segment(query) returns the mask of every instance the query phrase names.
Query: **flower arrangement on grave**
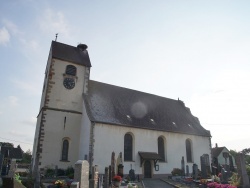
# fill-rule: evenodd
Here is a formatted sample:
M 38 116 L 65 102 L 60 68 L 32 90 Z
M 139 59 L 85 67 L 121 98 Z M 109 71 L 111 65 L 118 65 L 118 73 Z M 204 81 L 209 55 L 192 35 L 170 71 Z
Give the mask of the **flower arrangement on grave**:
M 213 183 L 208 183 L 207 186 L 209 188 L 237 188 L 237 187 L 232 185 L 226 184 L 220 184 L 216 182 L 211 182 Z
M 116 187 L 120 187 L 122 179 L 122 177 L 118 175 L 116 175 L 112 178 L 113 182 L 113 185 Z
M 230 176 L 229 181 L 230 185 L 236 186 L 240 186 L 241 180 L 241 179 L 238 175 L 237 173 L 233 173 L 231 177 Z
M 64 188 L 62 187 L 66 186 L 66 184 L 64 180 L 59 180 L 55 181 L 54 185 L 55 185 L 60 188 Z
M 122 177 L 117 175 L 116 174 L 113 178 L 113 181 L 120 182 L 122 181 Z
M 207 184 L 207 179 L 200 179 L 200 184 Z

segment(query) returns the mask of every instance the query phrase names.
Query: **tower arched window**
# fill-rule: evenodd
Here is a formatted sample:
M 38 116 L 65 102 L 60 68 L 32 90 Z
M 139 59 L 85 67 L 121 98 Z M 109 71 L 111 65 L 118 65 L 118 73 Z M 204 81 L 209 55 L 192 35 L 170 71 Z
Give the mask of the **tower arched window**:
M 69 146 L 69 142 L 66 138 L 64 141 L 63 139 L 62 152 L 62 156 L 61 160 L 64 161 L 68 161 L 68 154 Z
M 186 140 L 186 154 L 187 162 L 193 162 L 192 157 L 192 145 L 191 140 L 187 139 Z
M 126 135 L 125 133 L 124 140 L 124 161 L 132 161 L 133 157 L 132 159 L 133 147 L 133 138 L 131 134 L 127 133 Z
M 164 145 L 164 139 L 162 137 L 158 137 L 158 153 L 162 159 L 162 160 L 159 161 L 165 161 L 165 145 L 164 147 L 165 143 Z
M 65 74 L 66 73 L 68 75 L 76 76 L 76 67 L 72 65 L 67 65 L 66 70 Z

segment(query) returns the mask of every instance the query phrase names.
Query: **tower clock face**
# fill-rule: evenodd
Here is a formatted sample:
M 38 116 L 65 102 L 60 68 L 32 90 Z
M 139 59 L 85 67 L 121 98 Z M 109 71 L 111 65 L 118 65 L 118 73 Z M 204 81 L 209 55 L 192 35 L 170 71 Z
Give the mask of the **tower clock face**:
M 67 89 L 73 89 L 75 86 L 75 82 L 73 78 L 65 78 L 63 82 L 64 87 Z

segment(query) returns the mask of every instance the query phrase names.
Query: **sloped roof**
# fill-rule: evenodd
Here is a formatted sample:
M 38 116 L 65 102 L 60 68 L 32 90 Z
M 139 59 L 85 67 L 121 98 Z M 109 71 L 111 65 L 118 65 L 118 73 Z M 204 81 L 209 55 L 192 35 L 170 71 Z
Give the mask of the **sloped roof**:
M 86 106 L 88 115 L 91 121 L 96 122 L 139 128 L 163 131 L 205 136 L 211 136 L 209 131 L 208 131 L 201 126 L 198 119 L 191 114 L 190 110 L 186 107 L 182 101 L 170 99 L 142 92 L 94 81 L 89 80 L 88 95 L 83 96 Z
M 71 62 L 89 67 L 91 67 L 90 59 L 87 50 L 82 50 L 76 47 L 61 43 L 54 41 L 52 41 L 51 47 L 52 53 L 52 57 L 58 59 Z
M 216 148 L 212 148 L 211 151 L 212 157 L 218 157 L 225 147 L 214 147 Z M 227 149 L 227 148 L 226 147 L 226 149 Z
M 158 153 L 154 152 L 145 152 L 139 151 L 138 153 L 143 159 L 148 160 L 146 159 L 152 160 L 150 159 L 155 160 L 161 160 L 162 159 L 160 155 Z
M 4 157 L 8 157 L 12 159 L 22 159 L 22 152 L 21 148 L 17 148 L 2 146 L 1 149 L 1 153 Z

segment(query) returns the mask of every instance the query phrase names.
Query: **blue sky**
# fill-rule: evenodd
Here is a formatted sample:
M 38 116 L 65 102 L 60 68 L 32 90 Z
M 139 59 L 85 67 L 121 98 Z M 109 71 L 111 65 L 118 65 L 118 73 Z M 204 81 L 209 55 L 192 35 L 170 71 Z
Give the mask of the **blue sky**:
M 75 46 L 80 43 L 87 44 L 92 65 L 91 72 L 91 79 L 162 96 L 169 98 L 182 100 L 194 115 L 198 117 L 202 125 L 212 133 L 212 145 L 225 146 L 229 149 L 240 151 L 245 148 L 249 148 L 250 106 L 250 21 L 250 1 L 234 0 L 212 0 L 208 1 L 196 0 L 159 0 L 155 1 L 143 0 L 134 1 L 130 0 L 122 1 L 113 0 L 101 1 L 58 1 L 13 0 L 0 2 L 0 75 L 1 79 L 0 106 L 0 142 L 13 142 L 16 147 L 19 143 L 24 150 L 32 149 L 35 130 L 36 118 L 39 109 L 45 69 L 51 41 L 55 39 L 55 34 L 59 33 L 57 41 Z

